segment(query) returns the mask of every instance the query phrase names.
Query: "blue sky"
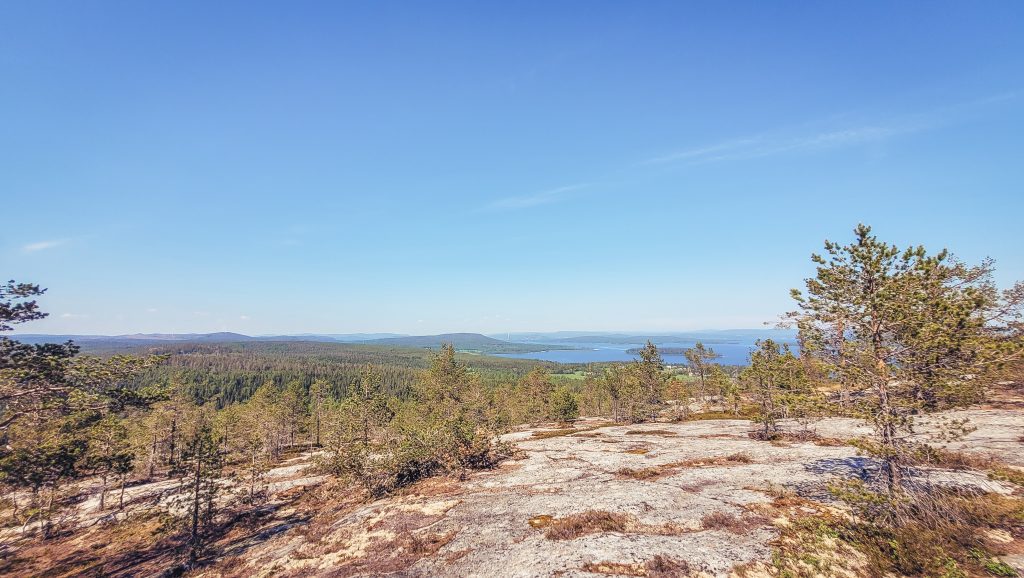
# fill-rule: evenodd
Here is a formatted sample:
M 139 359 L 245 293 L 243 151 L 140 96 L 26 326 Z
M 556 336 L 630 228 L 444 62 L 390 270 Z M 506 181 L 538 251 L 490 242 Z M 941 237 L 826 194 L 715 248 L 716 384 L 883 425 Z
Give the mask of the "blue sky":
M 52 315 L 22 331 L 84 333 L 237 331 L 250 334 L 365 331 L 670 330 L 755 327 L 790 308 L 788 291 L 813 271 L 808 257 L 827 238 L 847 240 L 857 222 L 870 223 L 884 240 L 949 248 L 968 262 L 993 256 L 1002 285 L 1024 277 L 1024 3 L 598 2 L 437 3 L 413 2 L 37 2 L 4 3 L 0 10 L 0 196 L 5 215 L 0 233 L 0 275 L 49 287 L 42 304 Z

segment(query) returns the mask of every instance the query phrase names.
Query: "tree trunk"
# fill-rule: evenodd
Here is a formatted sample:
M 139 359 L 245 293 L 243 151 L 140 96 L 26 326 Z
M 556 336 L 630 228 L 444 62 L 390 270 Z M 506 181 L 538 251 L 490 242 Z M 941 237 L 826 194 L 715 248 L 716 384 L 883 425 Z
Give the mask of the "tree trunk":
M 319 403 L 316 412 L 316 447 L 321 447 L 321 414 L 320 410 Z
M 156 465 L 158 449 L 158 438 L 155 428 L 152 435 L 152 440 L 147 465 L 147 478 L 152 479 L 155 474 Z
M 189 560 L 190 564 L 194 564 L 198 558 L 199 552 L 199 516 L 201 504 L 200 501 L 200 493 L 202 460 L 198 454 L 195 458 L 196 464 L 194 475 L 193 492 L 193 497 L 190 538 L 190 547 Z
M 878 389 L 879 399 L 879 417 L 881 421 L 879 431 L 884 453 L 884 464 L 887 481 L 888 492 L 893 493 L 901 488 L 902 484 L 900 462 L 896 447 L 897 441 L 894 421 L 895 415 L 889 399 L 887 385 L 881 382 Z
M 48 539 L 50 537 L 51 529 L 51 518 L 50 518 L 55 495 L 55 487 L 51 487 L 47 499 L 46 505 L 43 511 L 40 519 L 42 535 L 44 539 Z
M 103 475 L 101 478 L 101 488 L 99 500 L 99 506 L 98 510 L 102 512 L 105 508 L 105 500 L 107 489 L 107 476 Z
M 254 450 L 251 455 L 250 485 L 250 490 L 249 495 L 250 499 L 250 503 L 254 503 L 254 497 L 256 478 L 256 464 L 257 456 Z
M 173 471 L 176 464 L 176 427 L 177 429 L 176 419 L 172 419 L 169 443 L 169 457 L 168 462 L 171 467 L 170 470 Z

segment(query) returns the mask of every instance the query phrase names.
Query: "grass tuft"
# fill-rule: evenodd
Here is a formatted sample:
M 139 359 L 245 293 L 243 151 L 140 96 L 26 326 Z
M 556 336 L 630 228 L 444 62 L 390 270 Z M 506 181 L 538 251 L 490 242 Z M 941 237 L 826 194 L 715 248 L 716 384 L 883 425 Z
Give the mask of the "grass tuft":
M 551 520 L 546 526 L 545 536 L 549 539 L 556 540 L 571 540 L 589 534 L 609 532 L 624 532 L 630 519 L 624 514 L 595 510 L 589 510 L 577 514 L 573 514 L 566 517 Z

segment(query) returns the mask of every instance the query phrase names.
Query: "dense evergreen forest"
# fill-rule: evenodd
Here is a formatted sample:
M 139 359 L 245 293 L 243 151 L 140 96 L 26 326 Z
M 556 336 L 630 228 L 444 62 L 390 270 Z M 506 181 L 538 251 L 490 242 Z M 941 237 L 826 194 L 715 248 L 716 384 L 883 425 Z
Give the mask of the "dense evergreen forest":
M 247 400 L 262 384 L 271 383 L 279 387 L 296 381 L 307 391 L 313 382 L 320 380 L 330 384 L 330 394 L 336 397 L 343 397 L 349 385 L 358 381 L 366 366 L 374 366 L 380 371 L 386 391 L 391 395 L 400 396 L 407 394 L 419 374 L 429 366 L 434 352 L 423 348 L 359 345 L 298 341 L 294 342 L 253 342 L 209 345 L 203 344 L 188 344 L 169 347 L 150 347 L 132 350 L 137 353 L 166 356 L 167 361 L 140 374 L 137 385 L 182 385 L 186 394 L 199 403 L 210 401 L 222 406 Z M 469 366 L 484 384 L 490 386 L 513 383 L 531 370 L 540 367 L 552 372 L 573 372 L 577 367 L 537 361 L 512 359 L 469 354 L 458 354 L 458 358 Z

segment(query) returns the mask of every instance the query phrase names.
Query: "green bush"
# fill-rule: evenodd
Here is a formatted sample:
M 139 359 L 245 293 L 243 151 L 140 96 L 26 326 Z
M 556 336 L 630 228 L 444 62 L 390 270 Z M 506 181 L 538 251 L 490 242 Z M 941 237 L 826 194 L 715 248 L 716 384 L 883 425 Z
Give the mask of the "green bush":
M 551 419 L 563 424 L 571 424 L 579 418 L 579 405 L 576 396 L 566 388 L 562 387 L 552 393 L 549 406 Z

